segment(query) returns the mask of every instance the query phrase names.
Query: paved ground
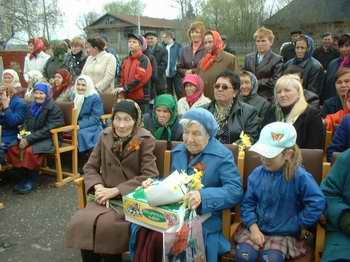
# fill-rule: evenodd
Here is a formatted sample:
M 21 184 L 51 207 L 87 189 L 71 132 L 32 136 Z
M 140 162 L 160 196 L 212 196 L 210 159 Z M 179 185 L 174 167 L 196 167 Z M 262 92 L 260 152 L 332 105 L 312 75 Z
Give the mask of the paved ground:
M 80 255 L 79 251 L 65 248 L 63 242 L 65 225 L 77 208 L 77 199 L 74 187 L 71 183 L 61 188 L 56 188 L 52 186 L 54 181 L 53 177 L 42 175 L 39 178 L 39 186 L 35 192 L 27 195 L 19 195 L 12 192 L 12 189 L 15 183 L 14 179 L 6 179 L 0 183 L 0 200 L 5 204 L 5 208 L 0 210 L 0 261 L 3 262 L 11 261 L 16 262 L 67 262 L 71 261 L 80 262 Z

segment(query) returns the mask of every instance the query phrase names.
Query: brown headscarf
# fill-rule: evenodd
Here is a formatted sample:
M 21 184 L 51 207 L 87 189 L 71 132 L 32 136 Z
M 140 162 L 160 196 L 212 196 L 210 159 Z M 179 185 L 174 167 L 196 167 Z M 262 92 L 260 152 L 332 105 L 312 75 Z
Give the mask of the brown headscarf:
M 53 85 L 53 94 L 52 96 L 55 101 L 60 95 L 62 93 L 70 86 L 71 82 L 71 77 L 72 79 L 70 72 L 65 69 L 58 69 L 56 72 L 56 74 L 58 74 L 62 76 L 63 80 L 61 86 Z
M 211 34 L 213 37 L 213 46 L 212 51 L 207 53 L 201 60 L 199 64 L 200 69 L 201 69 L 204 71 L 209 70 L 207 69 L 211 66 L 218 55 L 219 54 L 224 50 L 224 43 L 222 39 L 220 34 L 216 31 L 208 31 L 205 35 Z

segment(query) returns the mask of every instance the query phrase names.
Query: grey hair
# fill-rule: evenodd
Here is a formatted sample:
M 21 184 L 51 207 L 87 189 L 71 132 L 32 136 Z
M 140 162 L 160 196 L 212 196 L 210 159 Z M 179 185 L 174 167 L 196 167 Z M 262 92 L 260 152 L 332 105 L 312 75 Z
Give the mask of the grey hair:
M 188 129 L 191 125 L 195 124 L 199 126 L 201 133 L 208 138 L 210 138 L 210 137 L 207 131 L 201 123 L 195 120 L 185 119 L 181 119 L 179 123 L 180 123 L 183 128 L 183 130 L 184 130 Z

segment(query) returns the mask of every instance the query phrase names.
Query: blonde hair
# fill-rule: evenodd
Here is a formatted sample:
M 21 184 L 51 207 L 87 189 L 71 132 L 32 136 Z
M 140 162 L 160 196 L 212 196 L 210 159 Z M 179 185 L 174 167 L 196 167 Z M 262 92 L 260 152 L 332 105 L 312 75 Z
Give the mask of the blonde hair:
M 267 37 L 272 44 L 274 40 L 274 35 L 272 30 L 269 29 L 264 27 L 259 27 L 261 28 L 258 28 L 256 32 L 254 34 L 254 39 L 256 39 L 258 37 Z
M 303 94 L 303 88 L 301 84 L 301 77 L 295 74 L 288 74 L 281 76 L 277 81 L 274 90 L 274 95 L 276 98 L 277 90 L 281 87 L 291 87 L 297 89 L 300 96 L 302 92 Z
M 285 149 L 285 150 L 281 153 L 285 155 L 288 150 L 292 150 L 293 152 L 293 157 L 292 155 L 291 159 L 286 159 L 286 161 L 283 168 L 283 174 L 286 180 L 289 181 L 294 178 L 296 170 L 302 163 L 302 154 L 300 149 L 296 143 L 293 147 Z
M 204 37 L 204 33 L 206 32 L 206 28 L 204 23 L 201 21 L 196 21 L 192 23 L 191 24 L 187 32 L 188 36 L 191 42 L 191 32 L 197 29 L 200 29 L 203 37 Z
M 83 38 L 79 37 L 74 37 L 71 41 L 71 46 L 82 46 L 80 47 L 84 48 L 85 42 Z

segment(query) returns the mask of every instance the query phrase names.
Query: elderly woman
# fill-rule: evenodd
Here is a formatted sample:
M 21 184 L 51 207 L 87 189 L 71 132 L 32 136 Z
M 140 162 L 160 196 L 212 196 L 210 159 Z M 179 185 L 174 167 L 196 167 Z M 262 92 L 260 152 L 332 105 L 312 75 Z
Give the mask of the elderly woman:
M 182 98 L 178 100 L 177 105 L 178 115 L 181 116 L 191 108 L 200 107 L 211 102 L 211 100 L 205 96 L 204 97 L 203 91 L 204 93 L 204 84 L 200 76 L 195 74 L 189 74 L 184 77 L 183 82 L 183 88 L 185 92 L 185 97 Z
M 330 172 L 322 182 L 321 184 L 321 188 L 325 196 L 326 196 L 327 206 L 325 214 L 327 219 L 325 248 L 323 253 L 322 260 L 323 262 L 332 261 L 349 261 L 350 255 L 350 209 L 350 167 L 349 163 L 350 157 L 350 148 L 338 157 Z
M 271 101 L 273 97 L 273 92 L 276 81 L 281 76 L 283 63 L 282 62 L 282 57 L 276 54 L 272 51 L 272 47 L 274 39 L 274 35 L 272 31 L 264 27 L 261 27 L 256 31 L 254 35 L 257 51 L 249 54 L 245 58 L 244 69 L 253 73 L 257 77 L 258 81 L 258 93 L 262 96 Z
M 91 38 L 87 40 L 87 51 L 89 55 L 83 68 L 81 74 L 88 75 L 92 79 L 96 89 L 99 93 L 110 92 L 114 91 L 114 81 L 116 69 L 116 58 L 112 54 L 105 52 L 105 43 L 102 39 L 98 38 Z
M 101 131 L 102 131 L 102 123 L 100 119 L 101 115 L 104 113 L 102 101 L 99 95 L 95 89 L 91 78 L 85 75 L 80 75 L 76 80 L 74 90 L 74 108 L 77 109 L 78 121 L 78 146 L 79 152 L 85 152 L 94 148 L 96 144 Z
M 293 124 L 297 132 L 297 144 L 300 148 L 317 149 L 323 149 L 324 134 L 325 132 L 323 123 L 319 111 L 308 105 L 305 99 L 302 86 L 299 77 L 295 75 L 284 75 L 277 81 L 275 89 L 275 95 L 274 95 L 276 103 L 266 114 L 263 122 L 263 126 L 272 122 L 279 121 Z
M 72 81 L 71 74 L 65 69 L 58 69 L 55 74 L 53 83 L 52 88 L 52 97 L 55 102 L 68 102 L 73 101 L 74 95 L 74 93 L 71 86 L 71 79 Z
M 44 47 L 44 45 L 43 41 L 39 38 L 33 38 L 28 41 L 28 46 L 29 52 L 25 58 L 24 65 L 24 69 L 23 71 L 24 75 L 24 79 L 28 82 L 29 79 L 28 72 L 35 70 L 39 71 L 43 74 L 44 67 L 50 56 L 43 51 Z
M 291 65 L 295 65 L 303 69 L 303 88 L 312 91 L 318 95 L 322 92 L 323 71 L 323 67 L 319 61 L 312 57 L 313 53 L 313 39 L 306 35 L 302 35 L 295 41 L 295 49 L 296 57 L 288 61 L 284 64 L 283 68 L 286 69 Z
M 151 131 L 154 137 L 158 140 L 167 140 L 168 142 L 175 141 L 182 141 L 182 128 L 178 121 L 177 114 L 177 106 L 175 98 L 172 95 L 166 94 L 155 97 L 154 109 L 152 113 L 146 113 L 144 116 L 144 126 L 147 130 Z
M 63 113 L 61 111 L 49 96 L 49 85 L 45 83 L 37 83 L 34 88 L 34 100 L 30 106 L 24 122 L 24 130 L 28 131 L 30 134 L 21 137 L 19 143 L 9 148 L 7 159 L 10 164 L 17 169 L 18 173 L 23 179 L 15 186 L 14 190 L 19 193 L 28 193 L 34 190 L 39 167 L 40 167 L 43 159 L 42 154 L 49 153 L 53 153 L 54 149 L 53 143 L 52 143 L 50 130 L 58 127 L 64 125 Z
M 185 113 L 181 121 L 184 130 L 183 137 L 184 143 L 176 146 L 172 151 L 172 170 L 185 171 L 189 174 L 194 174 L 194 166 L 201 163 L 204 167 L 204 175 L 202 179 L 203 188 L 199 190 L 189 192 L 186 197 L 188 198 L 190 207 L 196 210 L 198 214 L 202 215 L 211 213 L 211 216 L 202 224 L 203 228 L 203 235 L 206 252 L 207 261 L 213 262 L 218 261 L 218 256 L 222 255 L 230 250 L 230 244 L 224 237 L 222 233 L 221 224 L 222 210 L 232 207 L 240 202 L 242 195 L 242 187 L 239 174 L 237 169 L 231 152 L 215 138 L 218 126 L 212 114 L 203 108 L 194 108 Z M 151 262 L 148 258 L 140 259 L 149 247 L 143 244 L 139 235 L 137 244 L 136 261 Z M 160 233 L 153 232 L 148 236 L 153 237 L 158 234 L 161 239 Z M 142 229 L 139 234 L 145 231 L 147 229 Z M 148 241 L 152 238 L 147 238 L 144 240 Z M 150 250 L 148 254 L 153 254 Z M 155 259 L 152 261 L 162 261 Z M 160 247 L 153 247 L 155 249 Z
M 322 117 L 326 117 L 328 114 L 332 114 L 335 113 L 343 108 L 345 103 L 345 98 L 347 93 L 350 89 L 350 68 L 340 68 L 336 74 L 335 81 L 335 86 L 337 95 L 327 99 L 324 102 L 321 113 Z
M 67 44 L 63 41 L 61 41 L 53 46 L 53 56 L 51 56 L 45 65 L 43 72 L 43 74 L 47 81 L 51 84 L 54 82 L 54 78 L 56 73 L 58 69 L 63 68 L 64 64 L 65 55 L 66 55 L 68 48 Z
M 217 76 L 221 73 L 226 69 L 230 69 L 232 71 L 239 71 L 239 66 L 235 56 L 231 54 L 224 51 L 224 43 L 220 35 L 217 31 L 207 31 L 204 36 L 204 46 L 207 52 L 201 60 L 198 65 L 198 73 L 204 81 L 204 94 L 211 99 L 214 99 L 213 89 L 212 87 L 216 80 Z
M 37 70 L 31 70 L 33 71 L 29 71 L 27 75 L 28 77 L 28 82 L 27 80 L 28 85 L 25 93 L 24 98 L 26 102 L 31 102 L 33 101 L 33 97 L 34 85 L 35 87 L 36 83 L 41 82 L 45 79 L 44 78 L 41 72 Z
M 253 73 L 246 71 L 242 71 L 240 74 L 240 91 L 238 99 L 242 102 L 246 103 L 252 106 L 257 110 L 258 116 L 261 120 L 264 118 L 266 111 L 270 108 L 270 104 L 265 98 L 257 94 L 258 88 L 258 81 Z
M 197 66 L 199 62 L 205 54 L 205 52 L 203 40 L 205 31 L 205 27 L 204 23 L 200 21 L 196 21 L 191 24 L 188 32 L 188 36 L 190 41 L 190 45 L 186 46 L 181 49 L 180 55 L 179 62 L 177 66 L 177 70 L 179 74 L 182 78 L 187 74 L 192 74 L 197 72 Z
M 147 178 L 159 175 L 153 153 L 155 146 L 155 141 L 150 132 L 141 127 L 141 111 L 136 103 L 130 100 L 124 100 L 114 105 L 112 120 L 112 126 L 105 129 L 102 134 L 87 163 L 84 168 L 85 176 L 85 188 L 87 194 L 91 194 L 95 196 L 95 202 L 89 202 L 85 208 L 78 211 L 72 218 L 68 226 L 66 233 L 66 246 L 81 249 L 83 262 L 98 261 L 122 261 L 121 254 L 128 250 L 129 232 L 129 223 L 125 221 L 124 216 L 121 212 L 117 212 L 110 208 L 106 207 L 106 202 L 110 199 L 119 199 L 141 185 L 141 182 Z
M 240 139 L 240 135 L 242 131 L 248 135 L 249 135 L 252 141 L 256 141 L 259 134 L 260 122 L 255 108 L 245 103 L 242 103 L 238 98 L 240 87 L 240 78 L 238 74 L 228 70 L 226 70 L 218 76 L 214 85 L 214 101 L 204 106 L 207 109 L 212 113 L 219 126 L 219 128 L 216 137 L 221 143 L 226 144 L 234 143 Z
M 0 157 L 0 164 L 3 164 L 5 159 L 5 155 L 7 148 L 17 142 L 18 126 L 23 124 L 27 111 L 27 107 L 23 99 L 17 96 L 15 88 L 11 86 L 3 87 L 5 86 L 0 87 L 0 116 L 1 134 Z

